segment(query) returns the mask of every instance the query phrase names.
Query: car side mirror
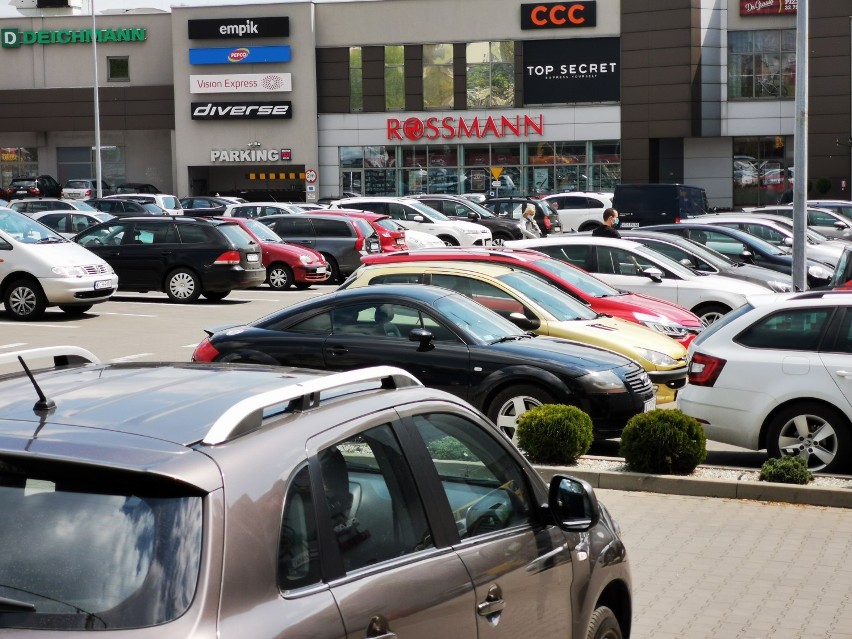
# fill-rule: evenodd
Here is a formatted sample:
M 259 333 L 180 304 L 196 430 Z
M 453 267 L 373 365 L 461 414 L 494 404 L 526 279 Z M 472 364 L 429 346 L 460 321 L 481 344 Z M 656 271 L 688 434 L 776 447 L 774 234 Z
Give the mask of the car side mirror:
M 783 241 L 783 244 L 788 247 L 792 247 L 793 245 L 793 239 L 789 237 L 785 237 Z
M 597 524 L 600 518 L 600 507 L 593 488 L 589 483 L 581 479 L 558 474 L 553 476 L 550 482 L 548 501 L 547 507 L 557 525 L 563 530 L 573 532 L 581 532 L 589 530 Z
M 650 267 L 643 270 L 641 274 L 658 283 L 662 282 L 663 276 L 663 272 L 659 269 L 654 267 Z
M 836 229 L 841 230 L 848 229 L 849 225 L 846 223 L 842 221 L 838 220 L 839 221 L 835 221 L 834 226 Z
M 523 330 L 537 330 L 540 326 L 540 321 L 536 318 L 530 318 L 519 312 L 514 312 L 509 315 L 508 319 L 514 324 Z
M 412 221 L 420 223 L 424 222 L 424 217 L 421 215 L 415 215 L 411 218 L 411 222 Z
M 679 261 L 679 263 L 686 267 L 690 269 L 695 269 L 696 265 L 691 260 L 687 258 L 684 258 Z
M 739 256 L 744 262 L 753 263 L 754 259 L 754 255 L 751 251 L 747 250 L 743 250 L 739 255 Z
M 481 215 L 477 212 L 471 210 L 468 214 L 468 218 L 472 220 L 477 220 L 481 219 Z
M 409 341 L 415 342 L 419 343 L 418 351 L 423 351 L 430 350 L 434 348 L 432 341 L 434 338 L 432 332 L 426 329 L 417 327 L 419 328 L 414 328 L 409 332 L 408 337 Z

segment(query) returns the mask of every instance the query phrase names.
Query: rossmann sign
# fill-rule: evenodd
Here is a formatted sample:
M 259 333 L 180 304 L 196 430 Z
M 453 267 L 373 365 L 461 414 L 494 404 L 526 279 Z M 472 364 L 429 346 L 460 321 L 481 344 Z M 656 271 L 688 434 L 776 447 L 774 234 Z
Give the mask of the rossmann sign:
M 427 140 L 471 139 L 543 136 L 543 114 L 535 116 L 530 115 L 473 117 L 410 117 L 404 120 L 393 118 L 387 119 L 387 140 L 408 140 L 412 141 Z
M 292 119 L 291 101 L 252 101 L 250 102 L 192 102 L 191 107 L 191 119 L 196 120 L 247 120 L 270 119 Z
M 232 18 L 193 20 L 188 20 L 188 39 L 239 39 L 289 37 L 289 17 L 278 17 L 248 18 Z
M 596 27 L 596 4 L 594 0 L 585 2 L 573 2 L 526 4 L 521 4 L 521 29 L 525 30 L 540 29 Z

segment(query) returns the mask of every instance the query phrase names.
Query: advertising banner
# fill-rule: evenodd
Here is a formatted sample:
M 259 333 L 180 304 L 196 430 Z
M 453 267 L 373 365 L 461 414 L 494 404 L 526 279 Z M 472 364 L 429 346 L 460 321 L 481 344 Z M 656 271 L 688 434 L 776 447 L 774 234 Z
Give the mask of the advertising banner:
M 277 17 L 249 18 L 228 18 L 193 20 L 188 20 L 188 39 L 235 39 L 285 37 L 289 37 L 289 18 L 285 16 Z
M 265 74 L 230 74 L 208 75 L 190 75 L 190 93 L 264 93 L 287 92 L 292 91 L 292 81 L 290 73 L 269 73 Z
M 292 119 L 291 101 L 248 101 L 246 102 L 192 102 L 191 107 L 191 119 L 196 120 L 236 120 L 279 119 Z
M 533 4 L 521 4 L 521 30 L 542 29 L 592 27 L 596 26 L 596 4 L 594 0 L 582 2 L 543 3 Z
M 523 42 L 524 105 L 596 102 L 611 102 L 620 100 L 620 39 L 614 37 L 527 41 Z
M 798 0 L 740 0 L 740 16 L 769 15 L 796 15 Z
M 195 65 L 224 64 L 259 63 L 289 62 L 291 58 L 289 46 L 246 46 L 242 47 L 208 48 L 189 48 L 189 63 Z

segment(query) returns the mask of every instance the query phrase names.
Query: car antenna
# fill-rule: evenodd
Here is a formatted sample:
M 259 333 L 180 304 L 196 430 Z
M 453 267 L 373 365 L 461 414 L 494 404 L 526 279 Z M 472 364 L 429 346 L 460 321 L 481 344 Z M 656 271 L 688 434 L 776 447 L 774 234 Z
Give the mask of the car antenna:
M 49 411 L 57 407 L 54 401 L 46 397 L 41 389 L 21 356 L 17 356 L 18 359 L 27 375 L 34 387 L 40 399 L 34 404 L 33 409 L 36 413 Z

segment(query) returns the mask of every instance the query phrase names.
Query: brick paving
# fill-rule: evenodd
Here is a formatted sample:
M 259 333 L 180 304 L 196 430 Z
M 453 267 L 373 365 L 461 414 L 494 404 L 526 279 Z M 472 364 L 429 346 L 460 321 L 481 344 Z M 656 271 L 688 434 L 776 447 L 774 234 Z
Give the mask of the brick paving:
M 634 596 L 633 639 L 852 639 L 852 509 L 835 508 L 601 489 L 597 493 L 621 526 L 631 563 Z

